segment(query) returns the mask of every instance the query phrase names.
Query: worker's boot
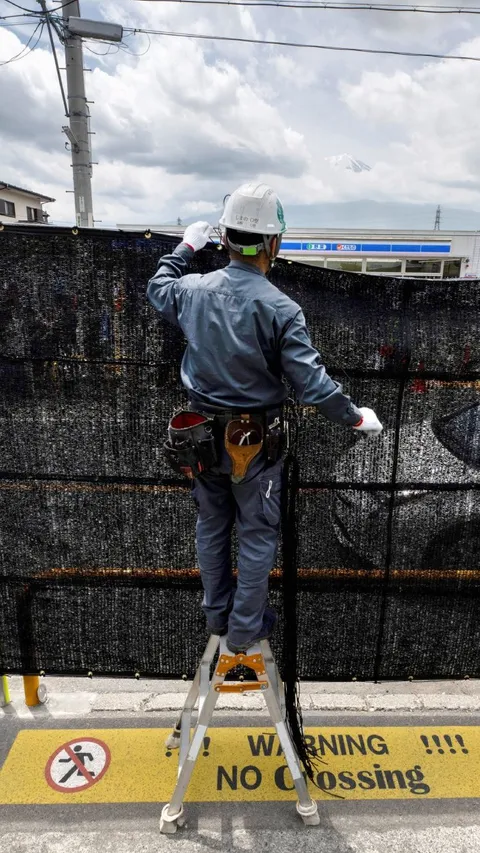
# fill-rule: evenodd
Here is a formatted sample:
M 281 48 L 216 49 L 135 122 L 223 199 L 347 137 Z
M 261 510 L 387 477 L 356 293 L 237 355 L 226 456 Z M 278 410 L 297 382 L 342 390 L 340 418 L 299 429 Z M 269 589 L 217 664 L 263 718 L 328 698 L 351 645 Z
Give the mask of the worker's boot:
M 253 638 L 247 643 L 240 646 L 233 644 L 227 639 L 226 644 L 228 649 L 234 654 L 245 653 L 248 648 L 262 640 L 265 640 L 270 638 L 274 630 L 278 618 L 276 612 L 273 607 L 267 606 L 264 613 L 261 630 L 258 635 Z

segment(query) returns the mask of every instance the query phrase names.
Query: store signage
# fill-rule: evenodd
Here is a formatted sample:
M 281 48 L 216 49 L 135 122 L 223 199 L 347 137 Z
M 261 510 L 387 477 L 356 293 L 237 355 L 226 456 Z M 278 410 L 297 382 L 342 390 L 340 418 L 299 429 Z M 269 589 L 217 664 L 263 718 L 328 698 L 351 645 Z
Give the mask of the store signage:
M 281 251 L 286 252 L 336 253 L 392 254 L 396 255 L 409 254 L 448 254 L 451 250 L 451 244 L 431 243 L 366 243 L 337 241 L 333 242 L 310 242 L 286 240 L 282 242 Z

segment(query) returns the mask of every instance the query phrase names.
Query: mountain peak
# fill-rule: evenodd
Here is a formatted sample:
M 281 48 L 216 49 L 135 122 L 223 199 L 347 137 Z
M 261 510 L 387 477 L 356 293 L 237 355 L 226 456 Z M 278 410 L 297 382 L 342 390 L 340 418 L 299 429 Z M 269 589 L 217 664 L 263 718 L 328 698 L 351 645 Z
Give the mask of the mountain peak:
M 364 171 L 369 171 L 372 169 L 369 165 L 347 153 L 326 157 L 325 160 L 335 167 L 339 167 L 350 170 L 357 173 Z

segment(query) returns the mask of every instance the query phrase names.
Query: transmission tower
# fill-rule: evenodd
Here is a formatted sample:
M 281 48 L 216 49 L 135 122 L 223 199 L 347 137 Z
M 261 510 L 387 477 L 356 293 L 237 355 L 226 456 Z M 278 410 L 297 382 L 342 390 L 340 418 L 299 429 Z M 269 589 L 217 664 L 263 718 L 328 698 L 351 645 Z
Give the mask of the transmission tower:
M 435 217 L 434 230 L 439 231 L 441 228 L 441 207 L 442 206 L 438 205 L 436 211 Z

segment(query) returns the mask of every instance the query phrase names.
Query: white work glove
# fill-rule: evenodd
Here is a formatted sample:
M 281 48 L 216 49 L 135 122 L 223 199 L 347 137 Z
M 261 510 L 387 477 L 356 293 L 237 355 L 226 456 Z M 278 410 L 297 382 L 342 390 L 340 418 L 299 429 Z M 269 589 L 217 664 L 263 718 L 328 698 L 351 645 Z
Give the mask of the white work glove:
M 374 411 L 369 408 L 365 407 L 359 409 L 362 415 L 362 422 L 357 426 L 352 427 L 357 431 L 362 432 L 372 435 L 378 435 L 382 432 L 383 428 Z
M 182 241 L 195 251 L 202 249 L 207 243 L 214 229 L 209 223 L 203 221 L 199 221 L 187 227 Z

